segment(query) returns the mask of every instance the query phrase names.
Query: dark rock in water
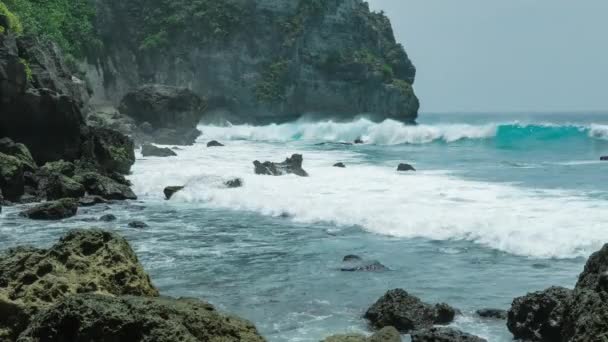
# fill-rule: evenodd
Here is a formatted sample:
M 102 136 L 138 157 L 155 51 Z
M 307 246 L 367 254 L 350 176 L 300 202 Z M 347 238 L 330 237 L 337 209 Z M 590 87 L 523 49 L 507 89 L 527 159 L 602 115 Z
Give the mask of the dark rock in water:
M 99 221 L 106 222 L 112 222 L 117 220 L 116 216 L 112 214 L 108 214 L 101 216 L 99 219 Z
M 14 202 L 18 201 L 25 192 L 25 185 L 23 165 L 18 158 L 1 153 L 0 154 L 0 189 L 2 192 L 5 199 Z
M 134 144 L 131 139 L 122 133 L 108 128 L 88 127 L 83 132 L 87 137 L 83 143 L 83 154 L 82 158 L 89 160 L 95 164 L 97 169 L 104 173 L 111 173 L 128 174 L 135 161 Z
M 415 331 L 411 334 L 411 338 L 412 342 L 485 342 L 488 340 L 451 328 L 431 328 L 429 329 L 419 330 Z
M 75 230 L 68 233 L 57 243 L 49 249 L 42 249 L 27 247 L 19 247 L 0 253 L 0 312 L 10 315 L 0 314 L 0 341 L 15 341 L 17 337 L 27 326 L 34 315 L 64 298 L 79 293 L 93 292 L 106 295 L 123 295 L 158 296 L 158 292 L 154 287 L 127 241 L 123 238 L 112 233 L 94 229 L 92 230 Z M 56 339 L 42 339 L 47 342 Z
M 608 156 L 601 156 L 600 159 L 602 161 L 608 161 Z
M 94 206 L 94 205 L 107 203 L 109 202 L 100 196 L 86 196 L 79 199 L 79 205 L 85 207 Z
M 129 296 L 113 297 L 94 294 L 82 294 L 66 298 L 36 316 L 28 328 L 21 334 L 20 341 L 27 342 L 63 341 L 67 335 L 70 341 L 146 341 L 164 342 L 187 341 L 265 342 L 252 323 L 235 317 L 221 314 L 211 305 L 197 299 L 160 297 L 150 298 Z
M 409 164 L 402 163 L 398 165 L 397 171 L 416 171 L 414 167 Z
M 476 314 L 480 317 L 484 318 L 499 319 L 503 320 L 507 319 L 508 312 L 505 310 L 500 309 L 484 308 L 486 309 L 481 309 L 476 311 Z
M 308 175 L 306 171 L 302 169 L 303 157 L 299 154 L 294 154 L 289 158 L 287 158 L 284 162 L 280 163 L 266 162 L 262 163 L 258 161 L 254 161 L 255 174 L 262 175 L 268 175 L 279 176 L 287 174 L 293 174 L 304 177 L 307 177 Z
M 590 290 L 607 291 L 604 287 L 605 283 L 606 272 L 608 271 L 608 244 L 605 244 L 600 250 L 594 253 L 588 258 L 583 271 L 580 275 L 576 284 L 576 289 L 586 289 Z
M 162 128 L 155 131 L 152 136 L 152 142 L 163 145 L 193 145 L 202 132 L 195 128 L 172 129 L 168 128 Z
M 344 163 L 340 162 L 337 163 L 332 166 L 335 167 L 344 168 L 346 167 Z
M 207 143 L 207 147 L 223 147 L 224 145 L 215 140 L 213 140 Z
M 168 148 L 160 148 L 153 145 L 147 144 L 142 146 L 142 155 L 145 157 L 152 156 L 157 157 L 161 157 L 178 156 L 175 152 Z
M 22 164 L 24 171 L 35 171 L 37 168 L 36 162 L 34 160 L 30 152 L 24 144 L 18 143 L 13 142 L 10 138 L 5 137 L 5 138 L 0 139 L 0 153 L 12 156 L 20 160 Z
M 459 311 L 445 303 L 439 303 L 435 305 L 435 318 L 434 323 L 442 325 L 443 324 L 448 324 L 452 322 Z
M 120 183 L 108 177 L 92 172 L 86 172 L 81 174 L 77 174 L 74 179 L 85 187 L 86 190 L 89 195 L 96 195 L 108 200 L 118 200 L 137 199 L 137 197 L 129 187 L 129 186 Z
M 562 336 L 561 332 L 568 303 L 571 299 L 572 295 L 572 290 L 560 287 L 552 287 L 544 291 L 530 293 L 525 296 L 514 299 L 508 314 L 507 326 L 516 339 L 521 339 L 531 341 L 541 341 L 545 342 L 562 340 Z
M 175 193 L 184 189 L 184 186 L 168 186 L 163 190 L 166 199 L 169 200 Z
M 360 138 L 358 138 L 354 140 L 354 144 L 362 144 L 365 142 Z
M 65 198 L 79 198 L 85 195 L 85 189 L 81 184 L 62 174 L 53 172 L 49 173 L 43 171 L 38 173 L 38 191 L 48 200 L 55 200 Z
M 388 268 L 377 261 L 373 260 L 365 260 L 355 255 L 348 255 L 343 258 L 343 264 L 340 269 L 341 271 L 348 272 L 379 272 L 388 270 Z
M 128 224 L 128 225 L 130 228 L 134 228 L 141 229 L 149 227 L 145 222 L 141 221 L 133 221 Z
M 73 163 L 64 161 L 60 159 L 59 161 L 49 162 L 44 165 L 40 168 L 40 171 L 51 174 L 52 173 L 58 173 L 68 177 L 73 177 L 75 173 L 75 166 Z
M 243 182 L 240 178 L 236 178 L 234 179 L 229 180 L 225 182 L 224 181 L 224 185 L 229 188 L 235 188 L 242 187 L 243 183 Z
M 402 341 L 400 333 L 393 327 L 385 327 L 368 337 L 364 335 L 360 334 L 352 334 L 334 335 L 326 338 L 321 342 L 400 342 Z
M 37 205 L 20 213 L 21 216 L 36 220 L 58 220 L 71 217 L 76 215 L 78 207 L 78 201 L 71 198 L 62 199 L 48 202 Z
M 423 302 L 418 298 L 409 294 L 404 289 L 395 289 L 389 291 L 367 310 L 364 316 L 371 324 L 375 328 L 377 329 L 389 326 L 393 326 L 402 333 L 406 333 L 415 330 L 430 328 L 440 320 L 435 307 Z
M 123 98 L 119 108 L 120 112 L 133 118 L 140 123 L 147 122 L 156 129 L 163 128 L 195 128 L 201 119 L 206 107 L 205 102 L 197 95 L 188 89 L 158 84 L 150 84 L 141 86 L 137 89 L 126 94 Z

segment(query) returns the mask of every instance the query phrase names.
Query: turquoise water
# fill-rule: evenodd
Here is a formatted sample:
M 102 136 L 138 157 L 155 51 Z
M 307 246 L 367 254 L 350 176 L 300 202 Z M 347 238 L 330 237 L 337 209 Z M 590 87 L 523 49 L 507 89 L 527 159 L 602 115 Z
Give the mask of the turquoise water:
M 47 247 L 69 228 L 94 226 L 115 230 L 128 238 L 163 294 L 203 298 L 224 309 L 252 320 L 270 341 L 316 341 L 332 333 L 368 330 L 361 314 L 388 289 L 402 287 L 429 302 L 446 302 L 463 310 L 453 326 L 495 341 L 511 341 L 504 322 L 479 319 L 473 314 L 476 309 L 488 307 L 507 308 L 514 297 L 553 285 L 573 286 L 587 256 L 608 241 L 608 231 L 603 226 L 608 218 L 608 163 L 598 162 L 601 155 L 608 154 L 608 114 L 430 114 L 422 116 L 418 127 L 408 127 L 392 121 L 375 124 L 362 119 L 348 123 L 304 122 L 268 126 L 200 127 L 204 134 L 197 145 L 177 151 L 179 157 L 138 159 L 131 177 L 140 201 L 81 209 L 77 217 L 49 225 L 17 218 L 18 207 L 6 208 L 0 217 L 0 248 L 28 243 Z M 256 159 L 279 161 L 293 153 L 302 153 L 309 178 L 255 176 L 251 162 Z M 340 273 L 341 258 L 349 253 L 380 261 L 391 269 L 381 273 Z M 166 185 L 188 186 L 170 201 L 162 200 L 162 190 Z M 236 176 L 244 179 L 244 188 L 226 190 L 221 183 Z M 411 162 L 419 171 L 403 175 L 394 171 L 399 162 Z M 97 223 L 94 219 L 109 211 L 120 218 L 116 223 Z M 142 219 L 151 226 L 145 230 L 128 229 L 128 221 Z M 204 144 L 214 138 L 227 146 L 208 150 Z M 367 144 L 350 146 L 341 144 L 361 137 Z M 347 164 L 346 170 L 331 167 L 338 160 Z

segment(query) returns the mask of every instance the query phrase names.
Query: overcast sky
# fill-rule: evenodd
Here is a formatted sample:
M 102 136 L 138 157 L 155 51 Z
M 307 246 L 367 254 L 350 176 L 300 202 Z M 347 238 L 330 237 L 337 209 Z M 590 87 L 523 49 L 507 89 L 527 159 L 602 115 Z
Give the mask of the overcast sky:
M 415 87 L 420 98 L 423 112 L 486 111 L 545 111 L 608 110 L 608 0 L 368 0 L 374 10 L 384 10 L 391 19 L 397 39 L 404 45 L 418 72 Z

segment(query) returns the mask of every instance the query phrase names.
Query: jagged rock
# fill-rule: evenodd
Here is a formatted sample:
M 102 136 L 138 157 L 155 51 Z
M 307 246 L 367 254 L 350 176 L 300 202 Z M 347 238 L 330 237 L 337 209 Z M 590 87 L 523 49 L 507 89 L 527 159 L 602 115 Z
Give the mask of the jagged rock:
M 137 199 L 137 197 L 129 187 L 128 185 L 120 183 L 110 178 L 94 172 L 84 172 L 86 173 L 77 174 L 73 179 L 83 185 L 89 195 L 96 195 L 108 200 L 118 200 Z
M 605 282 L 599 280 L 605 280 L 605 276 L 608 269 L 608 244 L 605 244 L 600 250 L 592 254 L 588 259 L 582 272 L 579 276 L 576 286 L 576 289 L 601 290 L 606 291 Z
M 601 156 L 600 159 L 602 161 L 608 161 L 608 156 Z
M 169 200 L 175 193 L 184 189 L 184 186 L 169 186 L 165 188 L 163 192 L 164 194 L 166 199 Z
M 207 147 L 223 147 L 224 145 L 215 140 L 213 140 L 207 143 Z
M 0 153 L 0 189 L 2 192 L 5 199 L 13 202 L 18 201 L 25 192 L 25 183 L 23 165 L 21 161 L 16 157 L 7 155 L 3 153 Z
M 402 163 L 398 165 L 397 171 L 416 171 L 414 167 L 413 166 L 409 164 Z
M 448 324 L 452 322 L 459 311 L 445 303 L 439 303 L 434 306 L 435 312 L 435 317 L 434 324 Z
M 83 144 L 83 158 L 89 160 L 95 164 L 97 169 L 104 173 L 110 173 L 129 174 L 131 166 L 135 163 L 134 145 L 133 141 L 125 135 L 115 130 L 101 127 L 88 127 L 82 131 L 87 137 Z
M 302 169 L 303 157 L 299 154 L 294 154 L 289 158 L 288 158 L 283 162 L 279 163 L 275 163 L 267 161 L 262 163 L 257 160 L 253 162 L 255 169 L 255 174 L 262 175 L 268 175 L 279 176 L 287 174 L 293 174 L 304 177 L 308 177 L 308 173 Z
M 385 327 L 375 333 L 371 336 L 367 337 L 361 334 L 352 334 L 334 335 L 326 338 L 321 342 L 401 342 L 402 340 L 400 335 L 398 331 L 393 327 Z
M 436 324 L 446 324 L 445 316 L 439 317 L 436 308 L 423 302 L 418 298 L 409 294 L 404 289 L 395 289 L 389 291 L 367 310 L 364 316 L 371 324 L 374 328 L 378 329 L 388 326 L 393 326 L 400 331 L 404 333 L 414 330 L 429 328 Z
M 68 233 L 50 249 L 42 249 L 23 247 L 14 248 L 0 254 L 0 313 L 12 313 L 8 315 L 0 314 L 0 340 L 14 341 L 27 326 L 32 316 L 68 296 L 78 293 L 91 292 L 108 295 L 158 296 L 158 292 L 151 283 L 130 246 L 125 239 L 112 233 L 99 230 L 75 230 Z M 55 339 L 45 339 L 50 341 Z
M 112 214 L 108 214 L 101 216 L 99 219 L 99 221 L 106 222 L 112 222 L 117 220 L 116 216 Z
M 73 177 L 75 173 L 75 167 L 73 163 L 64 161 L 62 160 L 58 160 L 60 161 L 48 162 L 41 167 L 40 171 L 48 173 L 57 173 L 62 174 L 68 177 Z
M 141 229 L 149 227 L 145 222 L 141 221 L 133 221 L 128 224 L 128 227 L 132 228 Z
M 12 156 L 20 160 L 23 166 L 24 171 L 29 171 L 31 172 L 37 169 L 37 165 L 28 149 L 24 144 L 18 143 L 13 142 L 10 138 L 4 138 L 0 139 L 0 153 Z
M 19 337 L 18 342 L 39 342 L 64 340 L 68 335 L 71 341 L 124 341 L 141 342 L 148 341 L 163 342 L 186 341 L 260 342 L 266 341 L 259 334 L 253 324 L 240 318 L 221 314 L 211 305 L 196 299 L 174 299 L 165 297 L 147 298 L 130 296 L 112 297 L 93 294 L 83 294 L 66 298 L 36 316 L 29 327 Z
M 485 342 L 488 340 L 451 328 L 431 328 L 429 329 L 419 330 L 415 331 L 411 334 L 411 338 L 412 342 Z
M 344 168 L 346 167 L 344 163 L 340 162 L 339 162 L 335 164 L 334 163 L 333 167 Z
M 572 297 L 572 290 L 560 287 L 552 287 L 546 290 L 527 294 L 526 296 L 515 298 L 508 313 L 507 327 L 516 338 L 531 341 L 553 342 L 562 340 L 562 327 L 568 304 Z
M 243 181 L 239 178 L 235 178 L 224 182 L 224 185 L 229 188 L 235 188 L 242 187 L 243 183 Z
M 101 204 L 109 202 L 100 196 L 86 196 L 79 199 L 79 205 L 85 207 L 93 206 L 97 204 Z
M 375 260 L 368 261 L 363 259 L 358 256 L 354 255 L 348 255 L 343 258 L 343 264 L 340 269 L 341 271 L 350 272 L 379 272 L 388 270 L 388 268 L 379 262 Z
M 36 220 L 59 220 L 71 217 L 76 215 L 78 208 L 78 201 L 71 198 L 66 198 L 47 202 L 35 206 L 20 213 L 21 216 Z
M 85 195 L 85 189 L 81 184 L 62 174 L 53 172 L 49 173 L 45 172 L 38 172 L 38 191 L 48 200 L 56 200 L 64 198 L 79 198 Z
M 364 144 L 364 141 L 360 138 L 356 138 L 358 139 L 355 139 L 353 143 L 356 144 Z
M 479 317 L 506 320 L 507 318 L 508 312 L 505 310 L 500 309 L 484 308 L 486 309 L 481 309 L 476 311 L 476 313 Z
M 160 148 L 153 145 L 147 144 L 142 146 L 142 155 L 145 157 L 151 156 L 158 157 L 162 157 L 177 156 L 177 154 L 170 149 L 168 148 Z

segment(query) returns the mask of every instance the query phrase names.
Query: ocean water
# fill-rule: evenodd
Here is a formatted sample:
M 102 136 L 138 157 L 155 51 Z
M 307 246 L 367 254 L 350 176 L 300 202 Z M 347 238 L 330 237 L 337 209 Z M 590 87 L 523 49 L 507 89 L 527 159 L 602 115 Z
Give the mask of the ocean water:
M 406 126 L 390 120 L 377 124 L 361 118 L 346 123 L 301 121 L 279 125 L 221 127 L 201 125 L 202 135 L 196 145 L 179 149 L 177 158 L 138 158 L 130 177 L 139 201 L 80 209 L 78 217 L 51 224 L 24 220 L 16 216 L 21 207 L 4 208 L 0 216 L 0 249 L 25 243 L 48 247 L 66 230 L 76 227 L 102 227 L 126 235 L 163 295 L 204 298 L 221 309 L 250 319 L 270 341 L 318 341 L 331 333 L 369 332 L 361 314 L 387 290 L 401 287 L 430 303 L 447 302 L 463 312 L 451 326 L 499 342 L 513 340 L 503 321 L 477 319 L 474 310 L 487 307 L 508 309 L 513 297 L 554 285 L 573 287 L 588 255 L 608 241 L 608 162 L 599 162 L 600 155 L 608 155 L 608 113 L 552 113 L 544 114 L 422 114 L 418 126 Z M 252 160 L 280 161 L 294 153 L 302 153 L 309 178 L 259 176 L 253 174 Z M 341 258 L 349 253 L 384 263 L 391 271 L 376 273 L 340 273 Z M 187 185 L 171 201 L 164 201 L 161 189 L 170 185 Z M 226 189 L 222 182 L 239 176 L 244 182 L 243 188 Z M 398 163 L 409 162 L 419 170 L 414 173 L 396 173 Z M 144 220 L 151 226 L 141 231 L 127 228 L 128 221 Z M 116 223 L 101 223 L 95 219 L 109 211 L 120 218 Z M 226 147 L 205 148 L 207 140 L 220 140 Z M 331 167 L 335 162 L 345 162 L 345 169 Z M 343 145 L 359 138 L 366 144 Z

